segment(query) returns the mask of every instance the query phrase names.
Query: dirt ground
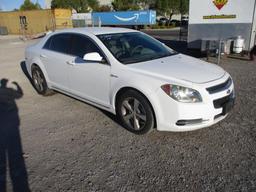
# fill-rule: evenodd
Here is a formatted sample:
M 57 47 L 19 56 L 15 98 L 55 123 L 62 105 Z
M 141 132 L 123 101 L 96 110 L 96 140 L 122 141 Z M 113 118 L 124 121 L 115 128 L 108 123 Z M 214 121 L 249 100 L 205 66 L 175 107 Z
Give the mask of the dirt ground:
M 59 93 L 46 98 L 38 95 L 22 71 L 20 64 L 24 59 L 24 49 L 31 41 L 23 43 L 16 38 L 0 39 L 0 80 L 4 78 L 10 79 L 7 86 L 15 88 L 11 82 L 16 81 L 23 91 L 22 97 L 16 101 L 18 110 L 17 111 L 20 122 L 16 130 L 20 135 L 23 153 L 21 160 L 25 160 L 25 169 L 23 177 L 32 191 L 127 191 L 196 191 L 256 191 L 256 84 L 256 64 L 251 62 L 231 59 L 223 59 L 221 66 L 231 74 L 234 80 L 236 89 L 236 105 L 230 116 L 220 123 L 212 127 L 191 132 L 182 133 L 160 132 L 154 131 L 149 134 L 140 136 L 132 134 L 120 126 L 113 116 L 94 107 Z M 7 191 L 11 191 L 16 179 L 11 181 L 8 170 L 7 181 Z M 0 129 L 5 129 L 2 123 L 7 120 L 0 117 Z

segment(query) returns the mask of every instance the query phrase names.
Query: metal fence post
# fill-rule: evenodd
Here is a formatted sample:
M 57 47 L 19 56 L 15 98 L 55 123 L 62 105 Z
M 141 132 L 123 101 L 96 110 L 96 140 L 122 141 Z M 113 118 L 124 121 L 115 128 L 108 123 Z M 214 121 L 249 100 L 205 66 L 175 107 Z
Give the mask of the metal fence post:
M 222 41 L 220 38 L 219 42 L 218 55 L 218 57 L 217 64 L 220 65 L 221 55 L 221 47 Z

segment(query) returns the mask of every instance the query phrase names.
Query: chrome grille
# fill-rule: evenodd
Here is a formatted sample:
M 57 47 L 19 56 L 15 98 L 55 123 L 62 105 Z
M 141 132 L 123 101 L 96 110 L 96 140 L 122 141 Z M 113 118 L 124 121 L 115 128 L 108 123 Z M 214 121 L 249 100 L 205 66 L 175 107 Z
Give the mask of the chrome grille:
M 227 89 L 231 86 L 232 82 L 231 78 L 229 77 L 225 82 L 218 85 L 207 88 L 205 89 L 211 94 L 212 94 L 223 91 L 223 90 Z

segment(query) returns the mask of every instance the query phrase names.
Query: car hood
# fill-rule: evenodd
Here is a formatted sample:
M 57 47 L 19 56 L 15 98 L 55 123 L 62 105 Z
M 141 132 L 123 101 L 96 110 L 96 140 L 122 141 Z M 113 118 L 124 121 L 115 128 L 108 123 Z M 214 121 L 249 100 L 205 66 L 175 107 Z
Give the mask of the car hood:
M 128 65 L 137 71 L 160 77 L 167 78 L 174 78 L 187 81 L 194 83 L 204 83 L 208 82 L 213 81 L 222 77 L 226 72 L 220 67 L 214 64 L 211 64 L 201 60 L 188 56 L 180 54 L 175 55 L 158 59 L 139 63 Z

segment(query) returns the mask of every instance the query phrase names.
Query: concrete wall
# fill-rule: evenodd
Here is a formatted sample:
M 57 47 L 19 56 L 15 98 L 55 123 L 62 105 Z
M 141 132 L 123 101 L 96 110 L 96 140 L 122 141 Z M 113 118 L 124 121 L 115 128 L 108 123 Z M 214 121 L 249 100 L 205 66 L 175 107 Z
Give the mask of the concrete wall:
M 55 9 L 54 12 L 55 21 L 56 25 L 56 29 L 71 28 L 73 27 L 72 22 L 72 14 L 71 10 L 67 9 Z
M 72 28 L 72 25 L 71 10 L 67 9 L 56 9 L 54 10 L 48 9 L 46 10 L 41 10 L 23 11 L 1 12 L 0 13 L 0 26 L 4 26 L 7 27 L 9 35 L 10 34 L 32 35 L 50 30 L 60 29 L 67 28 Z
M 34 10 L 32 11 L 22 11 L 4 12 L 0 12 L 0 26 L 4 26 L 7 27 L 9 35 L 10 34 L 23 34 L 23 32 L 29 35 L 35 34 L 43 32 L 47 30 L 52 30 L 54 27 L 54 16 L 52 10 Z M 25 25 L 24 24 L 22 28 L 21 22 L 23 22 Z

